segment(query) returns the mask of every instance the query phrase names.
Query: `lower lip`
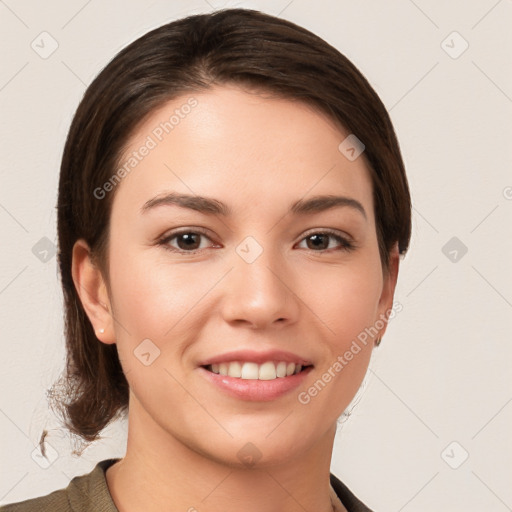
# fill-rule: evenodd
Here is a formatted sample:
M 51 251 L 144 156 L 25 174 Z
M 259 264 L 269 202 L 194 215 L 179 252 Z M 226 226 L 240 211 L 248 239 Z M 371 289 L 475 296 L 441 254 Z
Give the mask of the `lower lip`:
M 247 379 L 235 378 L 214 373 L 202 367 L 198 368 L 202 375 L 212 383 L 228 394 L 236 398 L 249 401 L 272 401 L 299 387 L 313 367 L 309 366 L 304 371 L 290 376 L 268 380 Z

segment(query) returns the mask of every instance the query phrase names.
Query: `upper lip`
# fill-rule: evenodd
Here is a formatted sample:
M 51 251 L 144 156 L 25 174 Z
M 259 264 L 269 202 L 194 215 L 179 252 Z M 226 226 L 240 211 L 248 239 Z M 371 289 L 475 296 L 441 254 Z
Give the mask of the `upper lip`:
M 304 358 L 296 354 L 290 352 L 278 350 L 266 351 L 242 350 L 236 350 L 217 355 L 206 359 L 200 362 L 198 366 L 207 366 L 213 364 L 225 363 L 233 361 L 250 362 L 261 364 L 268 361 L 277 361 L 292 362 L 304 366 L 308 366 L 312 364 L 310 360 Z

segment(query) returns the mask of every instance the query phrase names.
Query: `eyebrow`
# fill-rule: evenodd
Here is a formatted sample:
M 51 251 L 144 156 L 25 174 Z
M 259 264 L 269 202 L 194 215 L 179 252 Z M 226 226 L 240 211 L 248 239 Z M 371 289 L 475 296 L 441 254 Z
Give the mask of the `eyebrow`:
M 197 211 L 204 214 L 211 215 L 219 215 L 225 217 L 231 216 L 232 212 L 229 206 L 215 199 L 202 196 L 171 192 L 159 195 L 149 200 L 142 207 L 140 212 L 144 214 L 154 208 L 165 205 L 169 206 L 173 205 Z M 362 204 L 358 201 L 352 198 L 344 196 L 326 195 L 319 195 L 306 199 L 301 199 L 293 203 L 288 212 L 298 215 L 311 214 L 318 213 L 339 207 L 348 207 L 357 211 L 362 214 L 365 219 L 367 219 L 367 214 Z

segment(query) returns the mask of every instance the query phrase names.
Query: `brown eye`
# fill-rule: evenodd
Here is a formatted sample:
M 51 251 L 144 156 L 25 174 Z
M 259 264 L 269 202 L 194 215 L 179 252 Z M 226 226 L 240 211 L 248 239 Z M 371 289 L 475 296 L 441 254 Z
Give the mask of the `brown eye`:
M 309 236 L 305 239 L 312 243 L 308 244 L 308 248 L 313 249 L 323 249 L 323 250 L 327 249 L 329 245 L 329 241 L 330 235 L 322 234 L 317 234 Z
M 200 245 L 200 238 L 202 235 L 192 232 L 187 233 L 183 233 L 179 234 L 174 237 L 177 241 L 178 248 L 184 250 L 197 250 Z
M 203 249 L 203 248 L 208 247 L 208 244 L 201 246 L 202 238 L 211 242 L 211 239 L 206 234 L 201 231 L 195 230 L 187 230 L 178 232 L 172 233 L 160 240 L 158 243 L 168 250 L 172 251 L 192 254 Z
M 304 238 L 306 242 L 307 248 L 315 252 L 320 252 L 329 250 L 329 249 L 350 251 L 355 248 L 354 244 L 345 238 L 336 233 L 327 231 L 325 232 L 318 232 L 312 233 Z M 333 239 L 338 242 L 338 247 L 334 246 L 329 242 Z

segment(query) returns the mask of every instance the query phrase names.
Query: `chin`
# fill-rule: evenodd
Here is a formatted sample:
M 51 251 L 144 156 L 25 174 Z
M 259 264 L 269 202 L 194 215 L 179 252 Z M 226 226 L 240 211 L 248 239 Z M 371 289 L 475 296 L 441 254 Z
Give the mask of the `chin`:
M 298 431 L 296 436 L 290 434 L 289 430 L 283 429 L 280 436 L 276 431 L 268 437 L 260 432 L 255 432 L 253 437 L 246 431 L 244 435 L 237 436 L 222 443 L 217 443 L 213 440 L 214 445 L 205 450 L 203 454 L 219 463 L 235 469 L 263 469 L 288 463 L 300 457 L 313 445 L 314 441 L 310 443 Z

